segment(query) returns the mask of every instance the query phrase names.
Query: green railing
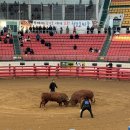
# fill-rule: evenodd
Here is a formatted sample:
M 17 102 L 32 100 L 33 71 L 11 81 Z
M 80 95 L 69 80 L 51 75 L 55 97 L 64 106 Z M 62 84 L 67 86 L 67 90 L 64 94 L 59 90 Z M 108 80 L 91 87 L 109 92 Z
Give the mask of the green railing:
M 101 51 L 100 54 L 101 58 L 103 55 L 105 57 L 107 54 L 107 52 L 111 43 L 110 39 L 110 35 L 107 35 L 106 41 L 105 41 Z
M 103 7 L 103 10 L 100 22 L 99 26 L 102 28 L 104 25 L 105 21 L 107 17 L 108 11 L 110 0 L 105 0 Z
M 18 38 L 15 34 L 13 37 L 14 43 L 14 54 L 17 55 L 21 55 L 20 47 Z

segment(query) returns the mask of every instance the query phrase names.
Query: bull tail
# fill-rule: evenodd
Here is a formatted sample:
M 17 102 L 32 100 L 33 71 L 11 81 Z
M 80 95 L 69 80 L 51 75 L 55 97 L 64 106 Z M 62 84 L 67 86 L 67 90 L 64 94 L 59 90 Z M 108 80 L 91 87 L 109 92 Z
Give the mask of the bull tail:
M 39 108 L 40 107 L 41 109 L 42 105 L 42 102 L 41 100 Z
M 93 102 L 91 103 L 95 103 L 95 98 L 94 95 L 91 101 Z

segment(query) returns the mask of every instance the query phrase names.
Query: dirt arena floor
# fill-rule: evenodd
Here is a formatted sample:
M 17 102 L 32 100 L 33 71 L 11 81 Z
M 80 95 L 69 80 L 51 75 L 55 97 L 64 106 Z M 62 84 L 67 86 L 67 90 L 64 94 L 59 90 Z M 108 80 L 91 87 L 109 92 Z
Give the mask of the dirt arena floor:
M 67 130 L 72 129 L 79 130 L 127 130 L 130 125 L 130 81 L 105 80 L 99 80 L 83 78 L 78 79 L 76 78 L 59 78 L 55 80 L 58 86 L 57 92 L 65 92 L 70 97 L 73 92 L 77 90 L 84 89 L 89 89 L 95 92 L 96 103 L 92 105 L 92 109 L 94 114 L 94 118 L 91 118 L 89 112 L 85 111 L 82 119 L 79 118 L 79 114 L 80 109 L 78 105 L 75 107 L 68 106 L 70 107 L 59 107 L 57 103 L 52 102 L 48 102 L 46 106 L 46 110 L 39 108 L 39 104 L 41 100 L 40 98 L 42 92 L 49 92 L 48 86 L 52 78 L 19 78 L 15 79 L 0 79 L 0 130 Z

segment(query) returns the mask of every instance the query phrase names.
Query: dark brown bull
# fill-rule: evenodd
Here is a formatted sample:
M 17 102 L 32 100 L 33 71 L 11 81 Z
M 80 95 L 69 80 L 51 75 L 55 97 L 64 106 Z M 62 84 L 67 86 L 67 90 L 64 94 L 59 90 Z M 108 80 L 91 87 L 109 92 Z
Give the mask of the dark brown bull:
M 90 90 L 80 90 L 75 92 L 71 95 L 71 97 L 70 101 L 71 105 L 75 106 L 77 103 L 81 103 L 82 99 L 86 98 L 84 97 L 89 97 L 87 98 L 91 100 L 91 102 L 95 102 L 94 95 L 94 93 Z
M 67 106 L 69 102 L 69 98 L 68 97 L 65 93 L 55 92 L 49 92 L 45 93 L 42 93 L 41 99 L 40 108 L 43 107 L 45 107 L 45 104 L 49 101 L 53 101 L 59 103 L 59 106 L 62 106 L 62 102 L 65 106 Z

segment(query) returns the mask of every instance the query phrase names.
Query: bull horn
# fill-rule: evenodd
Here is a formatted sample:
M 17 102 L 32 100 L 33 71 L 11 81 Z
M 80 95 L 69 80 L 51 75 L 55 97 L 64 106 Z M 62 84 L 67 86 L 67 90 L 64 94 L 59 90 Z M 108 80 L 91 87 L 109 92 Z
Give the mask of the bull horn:
M 92 101 L 92 103 L 95 103 L 95 98 L 93 98 Z
M 69 97 L 67 101 L 70 101 L 71 97 L 70 99 Z

